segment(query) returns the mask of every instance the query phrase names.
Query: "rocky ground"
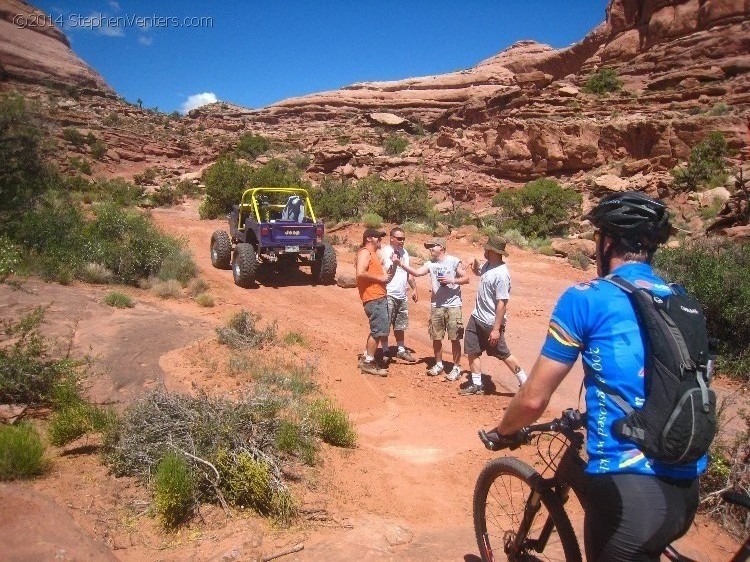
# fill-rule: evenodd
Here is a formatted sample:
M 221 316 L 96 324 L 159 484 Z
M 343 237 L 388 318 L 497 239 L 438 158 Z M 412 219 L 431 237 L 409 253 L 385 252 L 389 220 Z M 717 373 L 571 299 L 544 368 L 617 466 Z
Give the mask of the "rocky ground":
M 174 535 L 164 534 L 148 511 L 149 493 L 129 478 L 111 478 L 96 457 L 97 439 L 88 438 L 55 452 L 53 471 L 41 480 L 0 485 L 1 513 L 0 541 L 9 560 L 37 560 L 64 551 L 61 560 L 105 559 L 103 546 L 120 560 L 253 560 L 301 545 L 305 547 L 284 560 L 477 560 L 470 513 L 474 481 L 485 462 L 493 457 L 476 438 L 476 429 L 494 423 L 515 391 L 514 377 L 498 362 L 484 362 L 496 390 L 491 396 L 459 397 L 456 384 L 426 377 L 424 370 L 432 348 L 426 330 L 429 290 L 423 278 L 419 281 L 420 302 L 413 306 L 408 342 L 422 361 L 414 366 L 395 364 L 386 379 L 360 375 L 355 364 L 367 330 L 356 291 L 332 286 L 311 286 L 305 269 L 285 279 L 266 278 L 257 289 L 241 289 L 233 285 L 231 272 L 211 268 L 207 246 L 212 230 L 225 226 L 220 221 L 198 221 L 195 202 L 168 210 L 158 210 L 154 217 L 166 231 L 185 236 L 218 306 L 200 309 L 190 298 L 162 301 L 143 290 L 124 288 L 137 302 L 135 309 L 112 309 L 100 303 L 108 288 L 78 284 L 68 287 L 28 280 L 20 291 L 0 286 L 0 317 L 22 314 L 36 304 L 51 303 L 48 331 L 76 353 L 93 353 L 100 373 L 91 383 L 92 398 L 122 407 L 149 388 L 163 384 L 171 390 L 232 395 L 253 382 L 227 373 L 225 350 L 216 342 L 212 329 L 242 307 L 262 313 L 264 320 L 278 320 L 280 331 L 293 330 L 304 335 L 309 344 L 285 351 L 318 364 L 318 385 L 349 412 L 360 436 L 356 450 L 325 449 L 321 466 L 309 472 L 296 490 L 306 514 L 291 530 L 274 529 L 258 518 L 238 512 L 229 520 L 219 508 L 207 506 L 189 526 Z M 553 302 L 565 286 L 593 275 L 573 268 L 560 258 L 541 256 L 511 247 L 509 261 L 513 276 L 508 342 L 515 355 L 529 369 L 539 350 Z M 706 518 L 701 517 L 681 544 L 686 552 L 703 560 L 724 560 L 737 544 Z M 578 402 L 581 371 L 577 366 L 549 407 L 548 416 Z M 352 273 L 354 254 L 350 245 L 361 236 L 361 226 L 338 232 L 341 242 L 337 247 L 341 274 Z M 470 237 L 450 238 L 449 250 L 468 262 L 482 252 Z M 730 383 L 718 382 L 722 395 L 739 394 Z M 474 302 L 475 280 L 464 291 L 466 302 Z M 409 235 L 407 242 L 419 247 L 425 235 Z M 531 451 L 521 451 L 519 455 L 538 465 Z M 580 511 L 574 507 L 574 518 L 580 531 Z M 747 405 L 746 393 L 735 406 Z

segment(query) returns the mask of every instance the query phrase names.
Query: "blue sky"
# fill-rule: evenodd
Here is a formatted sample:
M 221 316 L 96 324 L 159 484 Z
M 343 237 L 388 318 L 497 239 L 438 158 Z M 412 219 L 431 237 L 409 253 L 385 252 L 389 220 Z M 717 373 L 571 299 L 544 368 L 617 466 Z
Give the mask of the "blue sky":
M 80 0 L 72 3 L 59 0 L 31 0 L 35 5 L 51 15 L 67 35 L 75 52 L 96 70 L 129 102 L 142 98 L 144 107 L 157 107 L 162 111 L 182 110 L 190 97 L 205 93 L 204 100 L 217 99 L 256 108 L 290 97 L 334 89 L 356 82 L 388 80 L 443 73 L 468 68 L 522 39 L 532 39 L 560 49 L 582 39 L 586 33 L 604 20 L 607 0 L 400 0 L 330 0 L 322 1 L 268 0 L 261 2 L 170 0 L 151 2 L 132 0 Z

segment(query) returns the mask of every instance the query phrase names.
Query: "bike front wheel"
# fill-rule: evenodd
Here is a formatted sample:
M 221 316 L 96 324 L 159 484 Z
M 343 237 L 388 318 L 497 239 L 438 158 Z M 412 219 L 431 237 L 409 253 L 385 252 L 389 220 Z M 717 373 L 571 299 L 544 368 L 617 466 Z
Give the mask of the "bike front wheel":
M 541 485 L 541 476 L 532 468 L 516 458 L 499 458 L 488 463 L 480 474 L 475 487 L 473 505 L 475 533 L 483 562 L 493 562 L 506 558 L 511 561 L 556 560 L 578 562 L 582 561 L 580 548 L 571 524 L 562 504 L 553 491 Z

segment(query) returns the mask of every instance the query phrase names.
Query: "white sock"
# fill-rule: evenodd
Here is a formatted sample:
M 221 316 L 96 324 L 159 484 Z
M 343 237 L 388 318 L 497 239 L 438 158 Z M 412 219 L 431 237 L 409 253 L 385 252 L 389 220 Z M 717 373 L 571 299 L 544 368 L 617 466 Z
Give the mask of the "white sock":
M 471 375 L 472 383 L 476 385 L 481 386 L 482 384 L 482 375 L 480 371 L 480 373 L 476 373 L 472 372 Z
M 435 367 L 439 368 L 441 370 L 443 369 L 443 365 L 442 361 L 438 361 L 440 362 L 436 362 Z
M 405 346 L 404 341 L 399 341 L 401 342 L 397 342 L 398 350 L 399 351 L 405 351 Z
M 515 375 L 518 381 L 520 387 L 522 385 L 527 381 L 527 376 L 524 370 L 520 369 Z
M 366 354 L 364 356 L 364 361 L 367 362 L 372 362 L 374 361 L 374 357 Z

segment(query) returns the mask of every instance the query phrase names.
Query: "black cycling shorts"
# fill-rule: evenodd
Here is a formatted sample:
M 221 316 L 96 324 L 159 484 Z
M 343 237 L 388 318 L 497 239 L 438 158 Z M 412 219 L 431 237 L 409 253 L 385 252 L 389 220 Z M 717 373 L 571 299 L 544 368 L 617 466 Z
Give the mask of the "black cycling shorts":
M 591 475 L 588 485 L 584 527 L 586 558 L 589 562 L 602 561 L 658 561 L 665 547 L 686 533 L 692 522 L 698 506 L 698 480 L 678 480 L 639 474 L 607 474 L 603 475 Z

